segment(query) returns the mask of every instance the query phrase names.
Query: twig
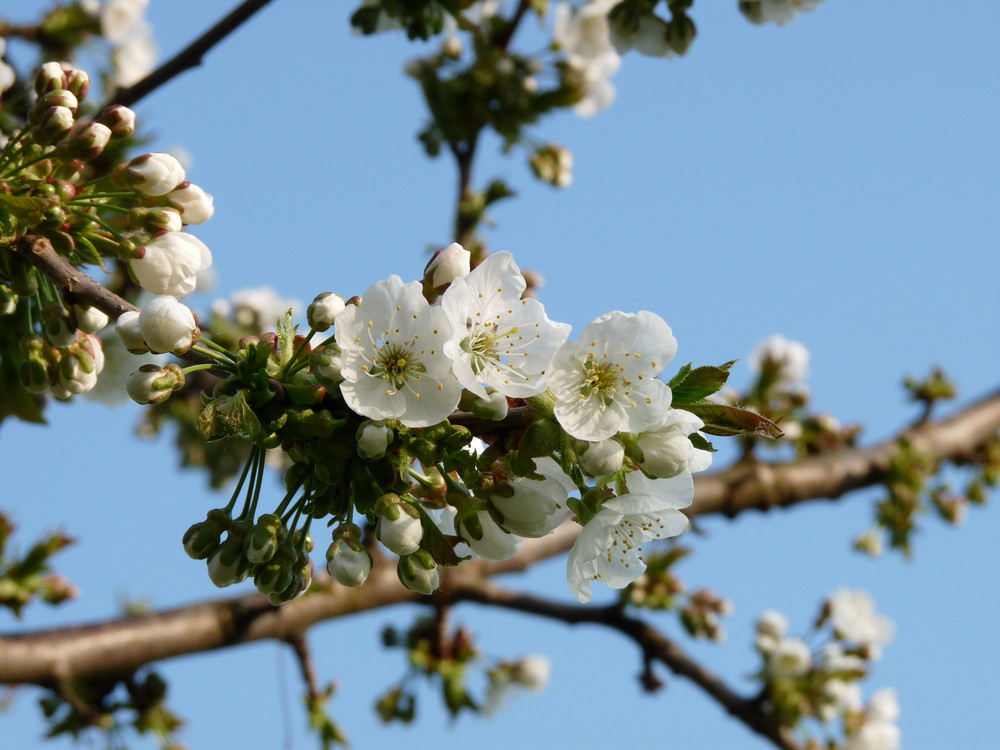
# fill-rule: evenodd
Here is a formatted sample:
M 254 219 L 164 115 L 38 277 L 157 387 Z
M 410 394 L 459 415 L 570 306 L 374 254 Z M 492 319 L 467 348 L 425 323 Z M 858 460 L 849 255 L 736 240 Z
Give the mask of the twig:
M 575 625 L 585 623 L 602 625 L 618 631 L 632 640 L 642 650 L 643 660 L 654 659 L 662 663 L 676 675 L 690 680 L 716 701 L 731 715 L 782 750 L 802 750 L 788 729 L 771 723 L 757 700 L 742 697 L 729 688 L 721 678 L 691 658 L 675 643 L 649 624 L 629 616 L 619 606 L 597 607 L 565 604 L 507 590 L 487 581 L 478 581 L 465 584 L 450 595 L 450 601 L 470 601 L 542 616 Z
M 304 632 L 297 632 L 286 638 L 286 642 L 290 645 L 297 659 L 303 679 L 305 683 L 309 697 L 313 702 L 323 699 L 323 692 L 320 688 L 311 654 Z
M 120 88 L 113 92 L 105 104 L 121 104 L 127 106 L 132 106 L 141 99 L 183 72 L 201 65 L 203 56 L 272 0 L 246 0 L 184 49 L 137 83 L 127 88 Z

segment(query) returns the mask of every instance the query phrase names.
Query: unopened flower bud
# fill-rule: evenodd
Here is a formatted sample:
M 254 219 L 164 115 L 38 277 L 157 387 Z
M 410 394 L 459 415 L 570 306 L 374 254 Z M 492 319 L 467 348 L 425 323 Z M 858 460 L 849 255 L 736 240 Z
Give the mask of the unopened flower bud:
M 181 354 L 189 350 L 197 339 L 200 333 L 192 311 L 172 296 L 159 296 L 148 302 L 139 314 L 138 323 L 139 329 L 146 344 L 153 353 L 171 352 Z
M 60 157 L 66 159 L 79 159 L 85 162 L 91 161 L 101 154 L 111 138 L 111 131 L 104 125 L 94 122 L 90 122 L 77 125 L 60 143 Z
M 312 351 L 310 358 L 310 363 L 313 373 L 320 381 L 332 386 L 345 381 L 341 371 L 343 358 L 338 346 L 332 342 Z
M 184 385 L 185 379 L 180 367 L 175 364 L 169 364 L 163 367 L 152 364 L 145 364 L 129 376 L 126 385 L 128 396 L 140 404 L 155 404 L 163 402 L 175 391 L 179 389 Z
M 636 443 L 641 456 L 638 461 L 644 473 L 655 478 L 667 478 L 676 476 L 688 468 L 693 451 L 693 447 L 689 438 L 678 428 L 647 432 L 642 434 Z
M 185 532 L 182 541 L 186 554 L 193 559 L 207 559 L 219 546 L 222 534 L 227 530 L 231 524 L 230 516 L 225 511 L 217 509 L 209 512 L 206 521 L 195 523 Z
M 249 564 L 244 553 L 245 538 L 247 533 L 246 523 L 238 522 L 230 528 L 228 538 L 212 554 L 208 559 L 208 569 L 209 577 L 215 585 L 221 588 L 244 580 L 248 574 Z
M 333 293 L 328 292 L 317 295 L 307 309 L 307 321 L 311 329 L 321 332 L 328 330 L 334 323 L 336 316 L 345 309 L 346 305 L 342 297 Z
M 356 449 L 359 456 L 366 459 L 379 459 L 384 456 L 393 436 L 393 431 L 388 427 L 378 422 L 366 421 L 359 426 L 356 435 Z
M 129 162 L 124 173 L 124 178 L 129 186 L 142 193 L 152 196 L 162 196 L 169 193 L 180 185 L 185 180 L 185 171 L 176 158 L 168 154 L 158 152 L 139 156 Z
M 471 253 L 458 243 L 453 243 L 434 254 L 424 269 L 424 288 L 440 294 L 456 278 L 467 276 L 470 272 L 471 262 Z
M 94 307 L 77 305 L 73 305 L 73 310 L 79 330 L 93 334 L 98 332 L 108 325 L 109 318 L 104 312 Z
M 451 59 L 456 60 L 461 57 L 463 46 L 461 40 L 454 36 L 450 36 L 443 42 L 441 50 L 443 55 Z
M 85 70 L 74 68 L 65 72 L 65 88 L 76 96 L 78 101 L 83 101 L 88 95 L 90 88 L 90 78 Z
M 381 496 L 375 506 L 375 512 L 379 517 L 376 527 L 376 536 L 388 549 L 398 555 L 408 555 L 418 550 L 423 533 L 418 511 L 393 493 Z
M 268 563 L 274 555 L 280 542 L 287 532 L 282 521 L 276 514 L 266 514 L 259 517 L 255 525 L 247 537 L 245 551 L 247 559 L 254 564 Z
M 166 195 L 167 200 L 180 211 L 185 224 L 196 225 L 207 221 L 214 215 L 214 200 L 212 195 L 204 191 L 200 186 L 187 181 L 183 181 Z
M 36 75 L 34 85 L 36 93 L 40 98 L 52 90 L 64 88 L 64 72 L 59 62 L 46 62 L 39 69 Z
M 513 666 L 512 675 L 513 680 L 529 690 L 540 691 L 548 684 L 551 664 L 547 657 L 539 655 L 526 655 Z
M 530 165 L 537 178 L 556 187 L 561 188 L 568 187 L 572 181 L 573 156 L 569 150 L 555 143 L 551 143 L 538 148 L 530 159 Z
M 591 477 L 603 477 L 613 474 L 621 469 L 624 459 L 624 449 L 620 443 L 612 439 L 588 442 L 585 447 L 577 452 L 581 468 Z
M 186 232 L 167 232 L 157 236 L 145 245 L 141 257 L 131 259 L 128 266 L 137 281 L 146 290 L 158 295 L 184 296 L 195 290 L 199 273 L 211 266 L 212 256 L 206 245 L 193 235 Z
M 487 389 L 487 395 L 485 399 L 480 397 L 468 390 L 464 390 L 459 404 L 459 409 L 470 412 L 480 418 L 495 421 L 503 420 L 509 412 L 509 403 L 504 395 L 492 389 Z
M 149 351 L 139 326 L 139 311 L 129 310 L 121 314 L 116 321 L 116 332 L 122 344 L 131 354 L 142 354 Z
M 135 129 L 135 123 L 136 117 L 134 112 L 129 108 L 123 105 L 113 104 L 105 108 L 96 119 L 96 121 L 108 127 L 111 132 L 113 138 L 124 138 L 132 135 Z
M 77 329 L 67 310 L 57 303 L 45 305 L 43 312 L 42 332 L 47 342 L 57 348 L 65 348 L 77 340 Z
M 19 297 L 8 284 L 0 284 L 0 316 L 5 316 L 13 314 L 16 310 L 19 302 Z
M 343 586 L 356 587 L 364 583 L 372 569 L 372 558 L 369 552 L 361 543 L 361 530 L 356 524 L 345 523 L 340 525 L 333 533 L 333 541 L 326 552 L 327 570 L 331 577 Z
M 400 581 L 407 588 L 415 592 L 426 595 L 433 593 L 438 587 L 440 583 L 440 575 L 437 565 L 429 553 L 425 550 L 418 550 L 414 553 L 400 557 L 397 568 L 397 573 Z
M 33 140 L 40 145 L 47 145 L 65 138 L 73 128 L 74 122 L 74 113 L 65 106 L 52 106 L 45 111 L 33 131 Z
M 67 108 L 75 115 L 78 109 L 79 101 L 72 91 L 61 88 L 49 91 L 38 99 L 34 106 L 34 111 L 40 115 L 51 107 L 58 106 Z

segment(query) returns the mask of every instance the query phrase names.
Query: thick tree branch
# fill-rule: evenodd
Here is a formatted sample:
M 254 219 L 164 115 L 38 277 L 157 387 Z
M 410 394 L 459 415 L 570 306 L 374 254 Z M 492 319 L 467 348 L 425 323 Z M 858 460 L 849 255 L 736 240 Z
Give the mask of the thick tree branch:
M 229 647 L 261 639 L 286 639 L 322 621 L 404 602 L 427 601 L 399 585 L 392 563 L 382 560 L 361 589 L 344 589 L 323 579 L 314 584 L 315 592 L 275 610 L 259 594 L 206 602 L 157 613 L 75 627 L 0 637 L 0 684 L 26 683 L 51 686 L 68 677 L 122 671 L 176 656 Z M 896 439 L 875 446 L 783 464 L 738 466 L 696 478 L 695 504 L 686 512 L 692 518 L 721 513 L 731 517 L 750 509 L 766 510 L 824 498 L 838 497 L 851 490 L 877 484 L 885 478 L 886 464 Z M 903 433 L 913 447 L 939 460 L 961 458 L 993 438 L 1000 427 L 1000 394 L 994 394 L 941 421 L 928 423 Z M 518 554 L 502 563 L 479 560 L 443 572 L 441 591 L 445 597 L 472 587 L 486 577 L 525 570 L 540 560 L 560 554 L 572 546 L 580 527 L 568 523 L 546 538 L 527 540 Z
M 137 83 L 130 87 L 115 90 L 105 104 L 121 104 L 130 107 L 143 98 L 185 71 L 202 65 L 203 56 L 272 0 L 246 0 L 187 47 Z
M 756 733 L 764 737 L 783 750 L 802 750 L 788 729 L 772 724 L 763 712 L 759 701 L 742 697 L 729 688 L 722 679 L 691 658 L 676 644 L 651 625 L 635 618 L 627 616 L 621 607 L 598 607 L 564 604 L 504 589 L 483 580 L 464 584 L 449 595 L 449 601 L 470 601 L 542 616 L 574 625 L 585 623 L 602 625 L 618 631 L 632 640 L 642 651 L 644 659 L 655 659 L 663 664 L 675 674 L 690 680 L 716 701 L 731 715 Z

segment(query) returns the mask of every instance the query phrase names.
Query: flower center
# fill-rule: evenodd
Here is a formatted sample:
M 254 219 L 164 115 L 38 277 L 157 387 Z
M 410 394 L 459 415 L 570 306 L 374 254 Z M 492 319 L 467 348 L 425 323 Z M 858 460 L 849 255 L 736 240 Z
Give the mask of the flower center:
M 602 411 L 613 403 L 619 381 L 619 369 L 613 362 L 606 360 L 598 362 L 589 357 L 584 366 L 584 378 L 581 384 L 581 396 L 586 397 L 596 396 L 600 403 L 599 407 Z
M 376 355 L 370 371 L 370 375 L 383 378 L 391 383 L 394 389 L 399 390 L 404 386 L 408 377 L 415 374 L 419 379 L 419 374 L 424 372 L 425 368 L 418 360 L 414 359 L 412 350 L 395 343 L 385 343 Z
M 519 332 L 517 326 L 501 331 L 497 324 L 485 324 L 473 322 L 470 318 L 466 324 L 470 334 L 463 339 L 460 345 L 463 351 L 471 355 L 470 367 L 477 376 L 490 365 L 495 365 L 501 362 L 501 355 L 505 353 L 504 348 L 509 353 L 510 345 L 504 346 L 504 339 L 514 336 Z

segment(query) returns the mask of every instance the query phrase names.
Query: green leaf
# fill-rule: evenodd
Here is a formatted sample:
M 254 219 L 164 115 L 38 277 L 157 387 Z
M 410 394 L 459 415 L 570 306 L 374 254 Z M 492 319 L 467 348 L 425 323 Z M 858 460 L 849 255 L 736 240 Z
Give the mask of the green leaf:
M 675 391 L 682 386 L 688 375 L 692 369 L 690 362 L 682 367 L 668 383 L 668 385 L 672 391 Z
M 706 423 L 702 431 L 712 435 L 721 436 L 746 435 L 755 437 L 776 439 L 782 437 L 783 433 L 776 423 L 752 411 L 738 407 L 703 401 L 696 403 L 679 403 L 674 406 L 690 412 L 701 418 Z
M 697 402 L 719 391 L 724 386 L 728 379 L 731 367 L 735 364 L 736 359 L 719 366 L 704 366 L 693 369 L 686 365 L 670 383 L 673 396 L 673 405 L 678 406 Z M 679 382 L 675 383 L 683 372 L 684 378 Z
M 710 441 L 706 440 L 700 433 L 693 433 L 688 436 L 693 446 L 697 449 L 705 450 L 711 452 L 716 452 L 716 450 Z

